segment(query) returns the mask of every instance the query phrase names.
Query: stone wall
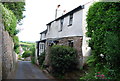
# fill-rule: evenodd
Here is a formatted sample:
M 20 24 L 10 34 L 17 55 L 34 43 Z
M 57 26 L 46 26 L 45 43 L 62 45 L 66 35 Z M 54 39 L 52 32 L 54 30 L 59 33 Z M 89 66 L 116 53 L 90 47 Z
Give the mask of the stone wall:
M 2 80 L 2 24 L 0 22 L 0 81 Z M 1 17 L 0 16 L 0 18 L 1 18 Z
M 1 59 L 0 64 L 0 74 L 1 72 L 0 77 L 3 79 L 7 79 L 15 69 L 16 64 L 17 60 L 16 57 L 16 53 L 14 51 L 14 44 L 12 39 L 10 35 L 9 37 L 9 33 L 6 31 L 5 31 L 3 26 L 1 24 L 0 26 L 0 36 L 1 34 L 0 39 L 0 47 L 1 45 L 0 50 L 0 61 Z M 2 71 L 1 69 L 2 67 Z

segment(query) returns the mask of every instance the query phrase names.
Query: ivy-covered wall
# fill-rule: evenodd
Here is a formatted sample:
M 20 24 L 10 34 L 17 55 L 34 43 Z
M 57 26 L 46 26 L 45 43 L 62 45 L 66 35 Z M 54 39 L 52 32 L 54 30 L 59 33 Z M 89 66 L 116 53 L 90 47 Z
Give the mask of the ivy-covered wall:
M 119 79 L 120 75 L 120 59 L 119 61 L 120 55 L 119 56 L 120 52 L 120 2 L 98 2 L 94 4 L 90 7 L 90 8 L 88 12 L 87 19 L 87 30 L 88 32 L 86 33 L 88 37 L 91 37 L 91 40 L 89 41 L 89 45 L 92 49 L 92 53 L 88 62 L 89 66 L 95 69 L 91 70 L 95 73 L 92 74 L 94 78 L 101 78 L 99 77 L 94 77 L 97 72 L 101 72 L 107 79 Z

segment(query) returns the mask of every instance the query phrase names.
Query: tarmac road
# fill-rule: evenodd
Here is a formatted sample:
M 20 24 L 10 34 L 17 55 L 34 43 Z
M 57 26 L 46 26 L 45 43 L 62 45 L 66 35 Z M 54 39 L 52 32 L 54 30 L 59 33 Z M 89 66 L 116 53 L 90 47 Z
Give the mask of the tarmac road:
M 15 74 L 14 79 L 48 79 L 48 77 L 36 66 L 30 63 L 32 62 L 29 61 L 19 61 L 18 64 L 17 69 Z

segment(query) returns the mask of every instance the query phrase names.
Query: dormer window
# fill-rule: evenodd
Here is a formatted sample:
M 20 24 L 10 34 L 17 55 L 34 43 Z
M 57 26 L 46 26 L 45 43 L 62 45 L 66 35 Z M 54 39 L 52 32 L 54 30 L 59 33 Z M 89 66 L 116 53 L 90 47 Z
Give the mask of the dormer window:
M 69 19 L 69 26 L 72 25 L 73 19 L 73 14 L 70 14 Z

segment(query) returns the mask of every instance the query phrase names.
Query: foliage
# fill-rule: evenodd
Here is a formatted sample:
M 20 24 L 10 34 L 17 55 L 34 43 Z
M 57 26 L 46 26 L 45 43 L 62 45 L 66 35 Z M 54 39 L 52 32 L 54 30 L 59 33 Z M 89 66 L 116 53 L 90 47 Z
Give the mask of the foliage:
M 19 41 L 18 36 L 14 36 L 13 39 L 14 45 L 14 49 L 17 54 L 19 54 Z
M 31 53 L 31 51 L 25 51 L 22 56 L 22 58 L 25 58 L 30 57 Z
M 26 16 L 23 15 L 23 11 L 25 11 L 25 2 L 13 2 L 7 3 L 9 2 L 3 2 L 3 5 L 8 9 L 12 11 L 16 17 L 18 21 L 16 22 L 20 23 L 21 19 L 22 19 Z
M 35 64 L 35 57 L 31 57 L 31 63 Z
M 93 58 L 88 60 L 88 64 L 89 64 L 91 68 L 95 68 L 91 71 L 95 72 L 93 74 L 89 73 L 88 75 L 90 75 L 94 77 L 97 72 L 100 72 L 108 78 L 106 79 L 110 79 L 110 78 L 114 79 L 118 79 L 120 76 L 120 64 L 119 66 L 120 60 L 118 60 L 120 57 L 119 55 L 120 51 L 120 18 L 120 3 L 118 2 L 98 2 L 94 4 L 90 7 L 90 8 L 88 12 L 87 19 L 87 28 L 88 32 L 86 33 L 88 37 L 91 37 L 91 40 L 89 41 L 89 45 L 92 49 L 92 53 L 91 58 Z
M 7 30 L 9 32 L 10 36 L 14 36 L 14 33 L 16 30 L 17 19 L 16 18 L 12 12 L 13 11 L 9 10 L 0 3 L 0 7 L 2 11 L 2 17 L 5 28 L 5 30 Z
M 32 63 L 35 64 L 35 43 L 27 42 L 20 41 L 19 43 L 25 52 L 29 52 L 28 51 L 30 52 L 31 60 Z M 24 55 L 23 54 L 23 56 L 24 56 Z
M 30 49 L 31 53 L 31 61 L 34 65 L 35 63 L 35 45 L 32 45 Z
M 7 30 L 10 35 L 13 39 L 14 45 L 14 49 L 17 54 L 19 53 L 19 40 L 17 36 L 14 36 L 20 31 L 16 30 L 17 20 L 15 16 L 12 11 L 8 9 L 5 7 L 0 3 L 0 7 L 2 11 L 2 17 L 5 29 L 6 30 Z
M 43 52 L 43 54 L 42 52 L 38 58 L 39 64 L 40 65 L 42 66 L 44 62 L 45 58 L 45 52 Z
M 35 57 L 35 45 L 32 45 L 30 48 L 31 53 L 32 51 L 31 56 L 34 57 Z
M 19 43 L 22 47 L 24 51 L 31 50 L 32 50 L 36 51 L 34 50 L 35 48 L 35 43 L 28 42 L 24 42 L 20 41 Z M 33 48 L 34 49 L 32 49 L 32 48 Z
M 65 46 L 63 46 L 55 45 L 51 47 L 51 55 L 50 56 L 52 69 L 53 69 L 52 73 L 56 76 L 64 75 L 65 73 L 70 72 L 76 69 L 77 63 L 78 65 L 77 55 L 77 51 L 73 48 Z

